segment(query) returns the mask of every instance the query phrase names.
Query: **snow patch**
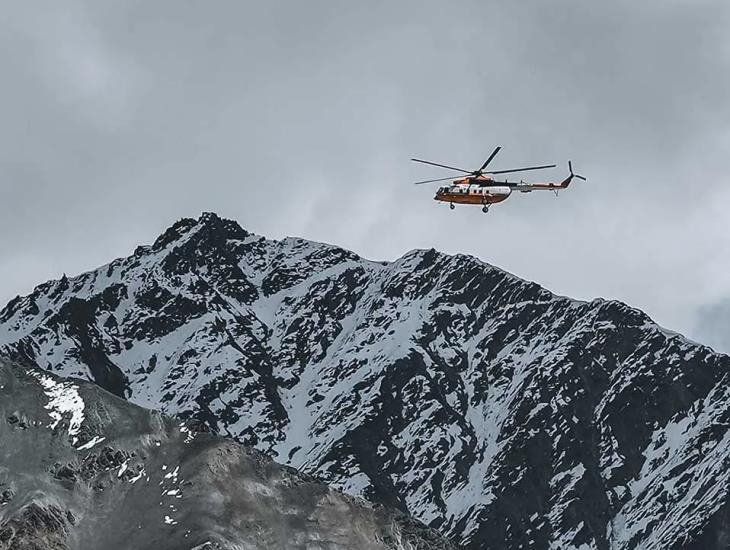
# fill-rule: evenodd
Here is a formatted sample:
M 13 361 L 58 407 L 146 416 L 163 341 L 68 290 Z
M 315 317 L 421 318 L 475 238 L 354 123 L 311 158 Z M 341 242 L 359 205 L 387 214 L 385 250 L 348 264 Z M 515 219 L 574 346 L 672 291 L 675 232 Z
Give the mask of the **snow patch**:
M 96 445 L 104 441 L 107 438 L 99 436 L 95 436 L 95 437 L 86 443 L 78 447 L 77 446 L 77 450 L 87 450 L 92 448 Z
M 58 382 L 51 377 L 35 371 L 29 373 L 40 382 L 49 401 L 45 408 L 52 420 L 48 427 L 54 430 L 65 416 L 70 416 L 69 420 L 68 435 L 72 440 L 72 444 L 76 445 L 81 425 L 84 419 L 84 402 L 79 393 L 76 385 L 68 381 Z

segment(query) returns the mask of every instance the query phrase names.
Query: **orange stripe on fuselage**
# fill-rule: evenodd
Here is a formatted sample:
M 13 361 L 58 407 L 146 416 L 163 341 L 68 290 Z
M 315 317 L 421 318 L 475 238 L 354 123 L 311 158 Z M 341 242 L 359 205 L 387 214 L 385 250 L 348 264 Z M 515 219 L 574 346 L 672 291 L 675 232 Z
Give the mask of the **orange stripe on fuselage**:
M 458 204 L 468 204 L 479 205 L 499 203 L 507 199 L 511 195 L 493 195 L 471 194 L 463 194 L 443 193 L 435 195 L 434 200 Z

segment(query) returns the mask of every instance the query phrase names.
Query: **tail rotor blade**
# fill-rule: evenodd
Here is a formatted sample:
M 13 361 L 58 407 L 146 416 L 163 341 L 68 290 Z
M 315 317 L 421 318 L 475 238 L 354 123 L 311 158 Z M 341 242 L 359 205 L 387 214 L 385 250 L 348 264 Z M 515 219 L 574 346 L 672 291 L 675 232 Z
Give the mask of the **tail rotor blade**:
M 584 177 L 580 175 L 576 174 L 575 175 L 573 171 L 572 162 L 570 161 L 568 161 L 570 177 L 574 177 L 584 181 L 586 181 L 588 180 Z

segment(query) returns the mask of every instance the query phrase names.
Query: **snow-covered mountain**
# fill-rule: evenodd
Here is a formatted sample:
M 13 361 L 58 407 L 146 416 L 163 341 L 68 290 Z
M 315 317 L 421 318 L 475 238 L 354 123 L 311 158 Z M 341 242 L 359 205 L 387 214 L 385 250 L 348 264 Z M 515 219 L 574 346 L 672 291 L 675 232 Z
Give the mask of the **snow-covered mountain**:
M 619 302 L 598 300 L 587 303 L 561 297 L 471 257 L 418 249 L 391 263 L 369 261 L 338 247 L 297 239 L 267 240 L 211 213 L 196 219 L 181 219 L 152 244 L 89 273 L 42 284 L 31 295 L 13 300 L 0 313 L 0 353 L 61 375 L 87 378 L 137 404 L 204 422 L 217 432 L 257 448 L 344 491 L 402 509 L 470 548 L 729 548 L 730 533 L 730 359 L 658 327 L 646 315 Z
M 445 539 L 402 514 L 352 498 L 274 462 L 261 453 L 219 436 L 198 432 L 195 426 L 130 404 L 85 381 L 65 380 L 35 369 L 20 368 L 0 358 L 0 550 L 215 550 L 254 549 L 447 550 L 452 547 Z

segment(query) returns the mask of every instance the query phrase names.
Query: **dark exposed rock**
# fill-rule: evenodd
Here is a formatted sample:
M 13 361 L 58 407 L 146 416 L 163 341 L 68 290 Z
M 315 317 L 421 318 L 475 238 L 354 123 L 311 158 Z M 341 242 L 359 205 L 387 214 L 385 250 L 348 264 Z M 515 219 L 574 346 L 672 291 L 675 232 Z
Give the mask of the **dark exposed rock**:
M 33 502 L 21 509 L 19 513 L 6 522 L 0 522 L 0 548 L 11 550 L 66 550 L 67 525 L 65 514 L 62 510 L 51 504 L 40 505 Z
M 61 307 L 57 315 L 50 318 L 50 323 L 61 324 L 66 328 L 67 334 L 76 340 L 79 344 L 77 348 L 79 360 L 87 366 L 94 381 L 105 389 L 118 396 L 124 396 L 128 386 L 128 382 L 124 373 L 109 358 L 103 343 L 102 336 L 96 327 L 97 304 L 93 301 L 77 298 L 72 298 Z
M 9 489 L 3 489 L 0 485 L 0 506 L 8 504 L 13 498 L 14 494 L 13 490 Z

